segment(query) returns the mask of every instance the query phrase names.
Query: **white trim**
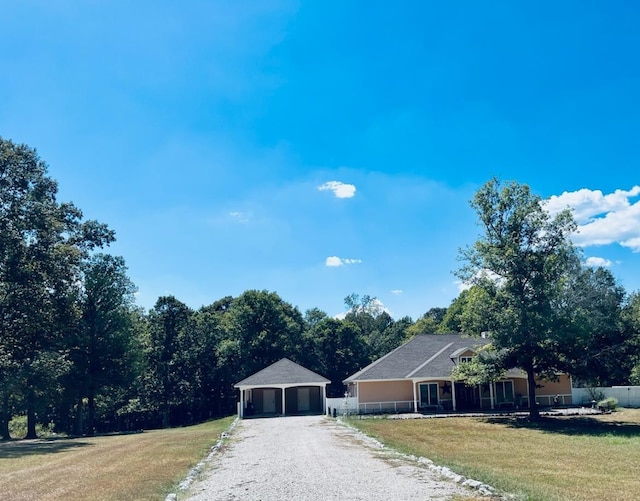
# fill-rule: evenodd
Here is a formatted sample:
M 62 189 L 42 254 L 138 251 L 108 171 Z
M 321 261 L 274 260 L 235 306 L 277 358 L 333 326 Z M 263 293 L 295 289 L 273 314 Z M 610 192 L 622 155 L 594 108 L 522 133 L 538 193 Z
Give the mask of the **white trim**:
M 410 379 L 404 378 L 393 378 L 389 379 L 373 379 L 363 380 L 353 381 L 349 382 L 349 384 L 358 383 L 363 383 L 388 382 L 392 381 L 401 382 L 411 381 Z

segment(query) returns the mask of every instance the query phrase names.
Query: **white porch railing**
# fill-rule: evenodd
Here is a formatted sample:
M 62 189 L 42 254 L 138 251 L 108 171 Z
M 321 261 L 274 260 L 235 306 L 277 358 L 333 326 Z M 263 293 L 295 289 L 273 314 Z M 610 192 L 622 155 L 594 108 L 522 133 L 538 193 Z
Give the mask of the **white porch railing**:
M 375 413 L 388 413 L 413 412 L 413 401 L 386 401 L 382 402 L 370 402 L 360 403 L 358 409 L 359 412 L 364 414 Z

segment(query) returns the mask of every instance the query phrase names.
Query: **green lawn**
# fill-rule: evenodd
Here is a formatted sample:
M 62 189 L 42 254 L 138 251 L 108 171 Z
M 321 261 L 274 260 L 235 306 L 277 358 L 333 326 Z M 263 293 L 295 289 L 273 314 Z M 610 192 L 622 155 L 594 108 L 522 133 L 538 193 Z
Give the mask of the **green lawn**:
M 161 500 L 185 478 L 189 470 L 203 458 L 219 438 L 221 432 L 228 429 L 234 418 L 225 418 L 190 427 L 147 431 L 142 433 L 71 439 L 63 438 L 0 442 L 0 490 L 3 499 L 15 501 L 36 500 L 40 501 L 57 500 L 73 501 L 96 500 L 100 501 L 133 500 Z
M 463 417 L 409 420 L 381 419 L 351 419 L 350 423 L 389 446 L 399 451 L 429 458 L 439 464 L 448 466 L 458 473 L 484 482 L 526 500 L 605 500 L 634 501 L 640 498 L 640 410 L 626 409 L 611 414 L 586 417 L 547 417 L 536 423 L 512 417 L 488 418 L 467 418 Z

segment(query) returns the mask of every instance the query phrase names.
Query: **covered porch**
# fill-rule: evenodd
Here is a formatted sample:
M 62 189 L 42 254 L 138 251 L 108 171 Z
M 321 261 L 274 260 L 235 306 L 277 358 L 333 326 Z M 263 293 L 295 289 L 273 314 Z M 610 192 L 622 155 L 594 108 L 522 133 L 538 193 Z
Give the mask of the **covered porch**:
M 506 378 L 490 383 L 471 386 L 451 378 L 417 378 L 410 380 L 380 381 L 359 381 L 349 384 L 348 394 L 357 400 L 356 412 L 360 414 L 371 414 L 417 412 L 461 412 L 521 409 L 529 407 L 526 375 L 511 373 Z M 566 405 L 571 403 L 570 384 L 570 380 L 555 382 L 546 382 L 537 390 L 536 399 L 540 405 Z

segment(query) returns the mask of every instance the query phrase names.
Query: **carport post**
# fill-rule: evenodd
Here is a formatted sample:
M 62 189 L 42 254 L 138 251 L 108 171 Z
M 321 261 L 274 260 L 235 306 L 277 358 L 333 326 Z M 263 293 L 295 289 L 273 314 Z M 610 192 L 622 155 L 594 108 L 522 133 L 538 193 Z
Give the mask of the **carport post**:
M 456 393 L 455 386 L 455 380 L 452 380 L 451 386 L 452 394 L 452 406 L 454 413 L 457 409 Z
M 282 389 L 282 415 L 285 416 L 286 414 L 286 387 L 283 386 Z
M 491 410 L 494 410 L 495 408 L 494 397 L 494 383 L 492 382 L 493 383 L 489 383 L 490 397 Z

